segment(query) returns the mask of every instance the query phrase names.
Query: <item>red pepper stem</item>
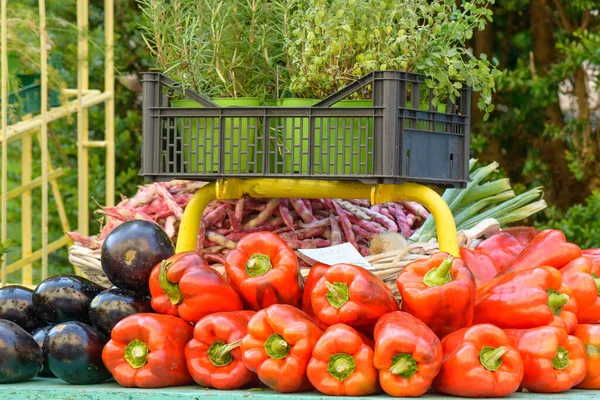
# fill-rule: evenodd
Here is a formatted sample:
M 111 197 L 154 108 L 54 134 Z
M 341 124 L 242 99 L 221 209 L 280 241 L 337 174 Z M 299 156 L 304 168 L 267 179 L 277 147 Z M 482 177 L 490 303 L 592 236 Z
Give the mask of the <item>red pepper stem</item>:
M 592 273 L 592 277 L 593 277 L 597 287 L 597 293 L 600 297 L 600 278 L 594 273 Z
M 160 265 L 159 280 L 159 284 L 162 289 L 169 299 L 173 305 L 179 304 L 183 301 L 183 297 L 179 288 L 178 284 L 170 282 L 167 276 L 168 270 L 172 265 L 173 263 L 167 260 L 163 260 Z
M 507 350 L 504 346 L 497 347 L 497 348 L 487 346 L 483 346 L 480 352 L 480 362 L 484 368 L 488 370 L 493 372 L 498 370 L 502 363 L 502 357 Z
M 257 276 L 261 276 L 265 274 L 273 268 L 271 261 L 268 255 L 262 254 L 253 254 L 246 263 L 245 268 L 248 275 L 252 277 Z
M 451 269 L 454 257 L 450 255 L 436 268 L 432 268 L 431 270 L 427 272 L 423 279 L 423 281 L 427 286 L 432 287 L 437 286 L 441 286 L 451 281 L 452 279 L 449 271 Z
M 556 290 L 552 289 L 547 289 L 548 297 L 548 306 L 554 315 L 558 315 L 561 311 L 563 306 L 569 301 L 569 296 L 564 293 L 560 293 Z
M 273 333 L 269 337 L 264 343 L 264 347 L 265 351 L 270 358 L 279 359 L 284 359 L 289 354 L 291 347 L 289 343 L 279 334 Z
M 217 341 L 213 342 L 207 351 L 208 358 L 215 367 L 222 367 L 227 365 L 233 362 L 233 357 L 230 352 L 241 345 L 241 339 L 236 341 L 229 344 L 222 343 Z
M 556 353 L 551 362 L 552 362 L 553 369 L 554 368 L 558 370 L 562 370 L 566 369 L 569 365 L 568 351 L 564 348 L 560 346 L 559 346 Z
M 356 368 L 356 364 L 354 359 L 351 355 L 344 353 L 338 353 L 330 356 L 327 371 L 330 375 L 339 380 L 343 381 L 347 378 L 354 372 Z
M 412 355 L 408 353 L 399 353 L 392 357 L 392 364 L 389 371 L 396 375 L 401 377 L 407 379 L 411 378 L 418 370 L 418 365 L 416 361 Z
M 349 299 L 349 289 L 347 284 L 340 282 L 331 283 L 326 281 L 325 284 L 329 290 L 326 294 L 326 297 L 331 305 L 332 306 L 337 309 L 341 308 Z
M 124 354 L 124 358 L 131 367 L 135 369 L 138 369 L 144 366 L 147 362 L 147 357 L 149 350 L 147 344 L 137 339 L 133 339 L 125 348 Z

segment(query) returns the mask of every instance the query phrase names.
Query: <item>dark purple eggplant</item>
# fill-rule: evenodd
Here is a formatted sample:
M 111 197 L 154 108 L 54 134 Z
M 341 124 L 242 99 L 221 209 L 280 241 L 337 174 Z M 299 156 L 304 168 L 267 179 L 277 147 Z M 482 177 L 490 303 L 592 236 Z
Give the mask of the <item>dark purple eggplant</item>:
M 78 321 L 90 324 L 89 317 L 89 306 L 94 297 L 106 289 L 105 288 L 79 276 L 73 275 L 58 275 L 46 279 L 33 291 L 33 302 L 35 310 L 39 317 L 50 323 L 58 323 L 70 321 Z
M 51 329 L 46 338 L 44 344 L 47 354 L 50 369 L 54 375 L 70 384 L 94 384 L 106 381 L 111 375 L 104 365 L 102 359 L 102 352 L 104 345 L 108 342 L 109 338 L 93 327 L 80 322 L 66 322 L 57 325 Z
M 0 319 L 0 383 L 12 383 L 26 381 L 32 379 L 39 373 L 42 368 L 43 362 L 42 351 L 31 335 L 17 324 L 11 321 Z
M 101 262 L 103 270 L 109 280 L 118 287 L 145 294 L 149 293 L 149 277 L 154 266 L 173 255 L 174 251 L 173 243 L 161 227 L 154 223 L 141 220 L 126 221 L 113 230 L 104 240 L 101 251 Z
M 151 300 L 149 296 L 137 294 L 131 291 L 116 288 L 115 290 L 111 288 L 102 292 L 94 298 L 90 306 L 90 319 L 94 326 L 101 331 L 109 335 L 116 324 L 120 321 L 128 316 L 139 313 L 152 313 Z
M 7 286 L 0 289 L 0 318 L 14 322 L 30 333 L 46 324 L 36 314 L 34 308 L 32 298 L 33 291 L 25 287 L 16 285 Z
M 43 368 L 37 376 L 46 377 L 53 377 L 55 376 L 51 371 L 48 364 L 47 349 L 44 348 L 44 343 L 45 339 L 49 332 L 55 325 L 47 325 L 37 329 L 32 333 L 33 338 L 37 343 L 42 351 L 43 359 Z

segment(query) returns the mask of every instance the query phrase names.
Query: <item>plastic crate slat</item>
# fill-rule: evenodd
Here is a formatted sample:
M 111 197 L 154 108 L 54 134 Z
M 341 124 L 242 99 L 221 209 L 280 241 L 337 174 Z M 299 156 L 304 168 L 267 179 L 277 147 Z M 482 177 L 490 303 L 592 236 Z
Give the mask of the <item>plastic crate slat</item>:
M 144 138 L 142 175 L 154 179 L 178 178 L 214 180 L 223 177 L 292 177 L 351 180 L 386 183 L 410 181 L 463 188 L 468 181 L 470 88 L 462 87 L 459 102 L 445 100 L 443 113 L 433 104 L 430 97 L 421 99 L 421 88 L 431 94 L 430 88 L 424 88 L 424 76 L 400 71 L 377 71 L 312 107 L 237 107 L 177 108 L 171 106 L 172 81 L 163 80 L 158 73 L 144 80 Z M 362 83 L 372 85 L 372 107 L 329 107 L 349 95 Z

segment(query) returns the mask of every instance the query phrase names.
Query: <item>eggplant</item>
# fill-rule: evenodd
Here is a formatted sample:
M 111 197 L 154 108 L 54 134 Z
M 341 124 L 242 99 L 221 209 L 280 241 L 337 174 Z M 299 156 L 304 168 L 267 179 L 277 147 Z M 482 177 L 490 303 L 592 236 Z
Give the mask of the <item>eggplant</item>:
M 55 375 L 51 372 L 48 364 L 47 349 L 44 348 L 44 343 L 45 339 L 49 332 L 55 325 L 47 325 L 37 329 L 32 333 L 33 338 L 37 343 L 42 351 L 43 361 L 43 368 L 38 375 L 44 377 L 54 377 Z
M 111 375 L 104 365 L 102 359 L 103 346 L 108 342 L 108 337 L 93 327 L 80 322 L 71 321 L 62 323 L 55 326 L 49 331 L 44 343 L 44 347 L 47 352 L 49 368 L 55 376 L 71 384 L 94 384 L 106 381 Z
M 89 317 L 89 306 L 94 297 L 106 289 L 105 288 L 79 276 L 73 275 L 58 275 L 49 278 L 40 283 L 33 293 L 33 302 L 36 313 L 44 320 L 50 323 L 58 323 L 70 321 L 78 321 L 90 324 Z
M 12 383 L 26 381 L 32 379 L 39 373 L 42 368 L 43 362 L 42 351 L 31 335 L 17 324 L 11 321 L 0 319 L 0 384 L 5 383 Z
M 111 288 L 102 292 L 94 298 L 90 306 L 90 319 L 94 326 L 102 332 L 110 335 L 113 328 L 117 323 L 128 316 L 139 313 L 152 313 L 151 300 L 149 296 L 137 294 L 131 291 L 116 288 L 116 289 Z
M 104 272 L 111 283 L 121 288 L 144 294 L 149 293 L 149 279 L 152 269 L 161 262 L 174 254 L 174 247 L 172 241 L 161 227 L 152 222 L 140 220 L 131 220 L 123 223 L 113 230 L 104 240 L 101 251 L 101 264 Z
M 7 286 L 0 289 L 0 318 L 14 322 L 30 333 L 42 326 L 46 323 L 39 318 L 34 309 L 32 298 L 33 291 L 25 287 L 16 285 Z

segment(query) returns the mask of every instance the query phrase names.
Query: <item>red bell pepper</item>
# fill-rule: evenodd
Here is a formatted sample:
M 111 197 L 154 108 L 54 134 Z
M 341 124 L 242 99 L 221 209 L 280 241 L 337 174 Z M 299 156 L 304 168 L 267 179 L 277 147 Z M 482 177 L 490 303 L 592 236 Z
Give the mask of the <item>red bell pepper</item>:
M 540 266 L 550 266 L 559 269 L 563 267 L 576 258 L 581 257 L 582 253 L 580 248 L 575 244 L 567 242 L 564 233 L 559 230 L 553 230 L 549 229 L 541 232 L 528 244 L 512 263 L 502 270 L 503 273 L 519 270 L 534 268 Z
M 467 248 L 460 248 L 460 257 L 465 263 L 469 270 L 471 271 L 476 287 L 480 287 L 487 282 L 491 281 L 497 274 L 499 270 L 490 256 L 483 252 L 478 250 L 471 250 Z
M 243 365 L 241 352 L 239 348 L 242 339 L 247 333 L 247 325 L 254 313 L 253 311 L 234 311 L 215 313 L 211 314 L 198 321 L 194 328 L 194 337 L 187 345 L 185 351 L 188 369 L 193 379 L 200 385 L 223 390 L 240 388 L 258 381 L 256 374 L 249 370 Z
M 505 329 L 511 344 L 520 352 L 524 366 L 524 375 L 521 386 L 531 392 L 552 393 L 565 391 L 580 383 L 586 375 L 586 368 L 585 349 L 581 340 L 574 336 L 569 336 L 565 330 L 550 325 L 531 329 Z
M 560 272 L 552 267 L 543 266 L 537 268 L 514 271 L 497 277 L 478 289 L 475 307 L 474 323 L 489 323 L 504 328 L 529 328 L 547 325 L 553 322 L 555 316 L 562 318 L 576 316 L 576 304 L 574 298 L 569 295 L 570 291 L 568 287 L 562 284 L 562 278 Z M 565 314 L 561 314 L 564 310 Z
M 397 397 L 416 397 L 422 395 L 428 390 L 441 367 L 443 352 L 440 340 L 431 329 L 421 321 L 407 313 L 400 311 L 386 314 L 380 318 L 375 327 L 374 335 L 375 339 L 374 365 L 379 371 L 379 378 L 381 387 L 387 394 Z
M 413 262 L 405 267 L 398 276 L 396 283 L 402 298 L 401 309 L 420 319 L 428 326 L 441 338 L 452 332 L 471 325 L 473 317 L 473 311 L 475 296 L 475 285 L 472 274 L 462 260 L 440 252 L 425 260 Z
M 311 319 L 306 313 L 294 307 L 288 305 L 276 304 L 257 312 L 250 320 L 248 326 L 248 333 L 242 340 L 241 345 L 242 357 L 245 367 L 256 373 L 261 381 L 272 389 L 283 393 L 300 391 L 309 389 L 311 386 L 306 375 L 306 367 L 311 357 L 313 348 L 323 332 Z
M 189 322 L 195 323 L 203 317 L 214 312 L 243 310 L 243 306 L 238 294 L 228 283 L 226 279 L 216 271 L 208 266 L 204 260 L 196 252 L 183 252 L 175 255 L 155 266 L 151 273 L 149 283 L 152 300 L 152 306 L 155 311 L 163 314 L 176 315 Z
M 590 249 L 582 250 L 582 255 L 598 263 L 600 263 L 600 248 L 594 248 Z
M 594 323 L 600 321 L 600 264 L 586 257 L 581 257 L 572 261 L 560 270 L 564 283 L 568 285 L 572 290 L 578 305 L 577 319 L 579 323 L 584 324 Z
M 337 324 L 328 328 L 315 344 L 312 355 L 307 367 L 307 375 L 310 381 L 316 389 L 325 394 L 337 396 L 364 396 L 376 392 L 378 388 L 377 370 L 373 365 L 373 348 L 363 340 L 363 336 L 351 327 L 344 324 Z
M 539 267 L 535 273 L 526 273 L 527 270 L 517 271 L 504 275 L 500 275 L 492 281 L 477 291 L 477 301 L 475 309 L 475 321 L 479 323 L 493 323 L 503 328 L 512 328 L 523 329 L 546 325 L 556 326 L 565 330 L 570 333 L 574 330 L 577 324 L 577 302 L 568 286 L 560 282 L 561 276 L 559 271 L 551 267 Z M 494 312 L 494 307 L 503 307 L 502 311 Z
M 113 329 L 111 333 L 111 339 L 105 346 L 102 353 L 102 358 L 105 365 L 119 384 L 126 387 L 156 388 L 190 384 L 194 382 L 186 367 L 185 346 L 193 338 L 193 327 L 182 319 L 168 315 L 140 313 L 132 315 L 120 321 Z
M 308 314 L 322 329 L 326 329 L 328 326 L 318 319 L 315 314 L 312 307 L 311 298 L 311 294 L 314 287 L 319 280 L 330 266 L 326 264 L 316 263 L 311 268 L 304 285 L 302 301 L 302 310 Z
M 476 248 L 477 251 L 487 254 L 499 271 L 507 267 L 521 252 L 539 233 L 537 229 L 529 227 L 515 227 L 511 228 L 506 228 L 479 243 Z
M 343 323 L 356 328 L 369 336 L 372 335 L 373 328 L 378 319 L 385 314 L 399 309 L 398 304 L 390 290 L 382 280 L 369 271 L 358 266 L 347 264 L 336 264 L 327 269 L 323 275 L 318 281 L 311 293 L 311 302 L 315 315 L 324 323 L 329 326 L 339 323 Z
M 583 324 L 577 326 L 574 336 L 575 336 L 581 340 L 585 347 L 586 353 L 586 377 L 575 387 L 582 389 L 592 389 L 596 390 L 600 389 L 600 325 Z
M 299 307 L 302 295 L 301 278 L 299 273 L 298 260 L 293 250 L 278 236 L 270 232 L 256 232 L 244 236 L 238 243 L 236 248 L 228 255 L 225 267 L 227 276 L 230 282 L 240 295 L 247 308 L 257 311 L 274 304 L 288 304 Z
M 510 395 L 518 389 L 524 374 L 524 367 L 520 355 L 514 347 L 510 345 L 507 335 L 498 327 L 487 324 L 482 324 L 459 330 L 445 337 L 442 341 L 444 359 L 439 373 L 433 382 L 433 386 L 437 391 L 455 396 L 478 397 L 502 397 Z

